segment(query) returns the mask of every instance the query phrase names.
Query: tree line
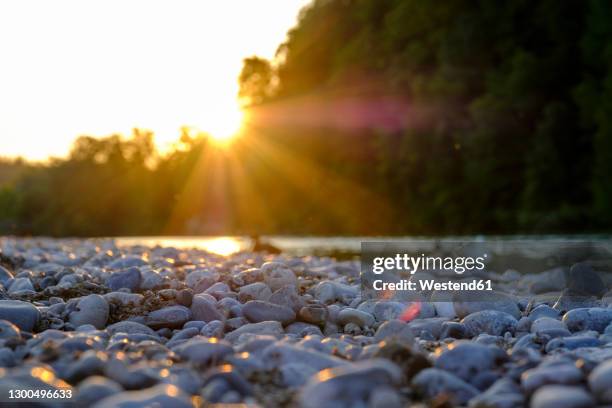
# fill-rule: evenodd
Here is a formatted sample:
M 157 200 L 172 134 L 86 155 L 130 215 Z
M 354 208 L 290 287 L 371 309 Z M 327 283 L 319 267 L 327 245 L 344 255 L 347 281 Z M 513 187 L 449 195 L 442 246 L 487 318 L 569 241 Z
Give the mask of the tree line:
M 296 26 L 289 31 L 274 60 L 246 57 L 240 77 L 240 97 L 250 118 L 242 136 L 225 149 L 215 145 L 208 136 L 184 129 L 175 149 L 165 153 L 156 152 L 151 132 L 136 129 L 130 137 L 115 135 L 104 138 L 82 137 L 77 139 L 69 156 L 43 165 L 6 160 L 0 163 L 0 227 L 3 232 L 62 235 L 205 234 L 442 234 L 606 232 L 612 228 L 612 2 L 601 0 L 578 1 L 520 0 L 498 2 L 457 0 L 426 2 L 414 0 L 315 0 L 301 12 Z

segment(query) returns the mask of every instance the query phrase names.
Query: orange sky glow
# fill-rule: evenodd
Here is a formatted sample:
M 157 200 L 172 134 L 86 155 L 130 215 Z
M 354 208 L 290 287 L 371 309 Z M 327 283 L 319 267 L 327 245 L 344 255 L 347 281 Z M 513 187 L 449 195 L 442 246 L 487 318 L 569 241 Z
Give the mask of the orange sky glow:
M 239 128 L 241 115 L 237 99 L 237 78 L 244 57 L 255 55 L 272 58 L 278 45 L 285 39 L 286 32 L 295 25 L 298 12 L 309 0 L 227 0 L 221 1 L 183 0 L 174 2 L 153 0 L 101 1 L 61 0 L 51 2 L 42 0 L 0 2 L 0 156 L 21 156 L 33 160 L 66 155 L 74 138 L 82 134 L 102 136 L 118 132 L 128 135 L 133 127 L 154 130 L 158 146 L 163 150 L 178 138 L 180 126 L 192 126 L 222 139 Z

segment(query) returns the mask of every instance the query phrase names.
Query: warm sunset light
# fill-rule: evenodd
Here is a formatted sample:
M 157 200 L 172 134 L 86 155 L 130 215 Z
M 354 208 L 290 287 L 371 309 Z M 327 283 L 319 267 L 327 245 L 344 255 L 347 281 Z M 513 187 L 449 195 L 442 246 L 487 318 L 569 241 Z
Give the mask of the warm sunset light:
M 238 86 L 237 81 L 243 58 L 256 54 L 271 59 L 278 46 L 295 23 L 300 8 L 306 4 L 307 0 L 275 0 L 260 2 L 237 0 L 214 2 L 191 0 L 177 2 L 135 0 L 82 2 L 70 0 L 51 2 L 31 0 L 20 2 L 1 2 L 0 9 L 0 90 L 0 156 L 23 156 L 30 159 L 45 159 L 51 156 L 65 156 L 73 140 L 80 135 L 104 136 L 119 132 L 128 135 L 135 126 L 155 132 L 155 142 L 163 152 L 177 139 L 181 126 L 190 126 L 209 134 L 217 141 L 228 141 L 241 127 L 241 116 L 237 99 Z
M 223 146 L 227 146 L 234 138 L 238 136 L 244 124 L 245 115 L 243 111 L 236 106 L 231 106 L 223 112 L 219 112 L 219 115 L 211 117 L 207 120 L 207 132 L 215 144 Z
M 133 407 L 253 406 L 274 408 L 383 407 L 612 407 L 612 23 L 612 1 L 322 0 L 0 0 L 0 401 L 15 404 Z

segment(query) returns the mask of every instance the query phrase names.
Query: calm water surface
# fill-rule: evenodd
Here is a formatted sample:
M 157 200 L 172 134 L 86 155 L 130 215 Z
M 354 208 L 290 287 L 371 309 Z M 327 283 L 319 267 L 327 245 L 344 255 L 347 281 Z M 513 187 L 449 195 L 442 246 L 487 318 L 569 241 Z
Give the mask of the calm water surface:
M 481 241 L 510 240 L 543 240 L 548 242 L 574 240 L 610 240 L 610 236 L 586 235 L 574 235 L 570 236 L 554 235 L 542 236 L 470 236 L 422 237 L 414 236 L 392 237 L 368 237 L 364 236 L 346 237 L 318 237 L 296 236 L 261 236 L 261 241 L 271 244 L 286 253 L 299 256 L 311 255 L 343 257 L 350 257 L 360 254 L 361 241 L 393 241 L 402 240 L 417 241 L 425 245 L 432 245 L 441 240 L 458 240 L 462 241 L 473 240 Z M 226 236 L 162 236 L 158 237 L 117 237 L 116 241 L 118 245 L 126 245 L 169 246 L 179 248 L 196 248 L 223 255 L 227 255 L 244 250 L 249 250 L 252 246 L 252 241 L 249 237 Z

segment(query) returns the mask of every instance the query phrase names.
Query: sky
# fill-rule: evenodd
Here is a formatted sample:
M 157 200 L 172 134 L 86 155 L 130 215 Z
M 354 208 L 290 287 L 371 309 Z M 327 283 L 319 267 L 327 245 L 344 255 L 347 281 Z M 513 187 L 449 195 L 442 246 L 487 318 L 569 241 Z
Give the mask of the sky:
M 298 12 L 309 0 L 176 0 L 74 0 L 22 0 L 0 2 L 0 156 L 22 156 L 31 160 L 43 160 L 49 157 L 66 155 L 73 140 L 79 135 L 103 136 L 118 132 L 128 135 L 134 127 L 154 130 L 157 144 L 163 148 L 178 137 L 179 128 L 185 124 L 220 136 L 238 126 L 240 117 L 236 96 L 238 89 L 237 81 L 243 58 L 253 55 L 272 58 L 278 45 L 284 41 L 287 31 L 296 24 Z

